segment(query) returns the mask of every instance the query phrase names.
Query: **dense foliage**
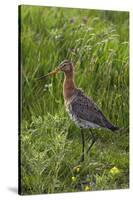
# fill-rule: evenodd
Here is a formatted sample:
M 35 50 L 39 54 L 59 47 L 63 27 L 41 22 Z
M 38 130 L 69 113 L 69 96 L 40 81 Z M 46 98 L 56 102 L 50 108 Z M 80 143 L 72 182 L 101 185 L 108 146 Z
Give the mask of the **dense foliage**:
M 129 17 L 127 12 L 106 11 L 75 9 L 55 8 L 28 6 L 21 6 L 19 23 L 20 25 L 20 33 L 21 81 L 21 133 L 20 137 L 21 163 L 21 194 L 49 193 L 64 192 L 128 188 L 129 182 L 128 178 L 129 172 L 129 132 L 128 128 L 129 124 L 129 68 L 128 23 Z M 111 122 L 124 129 L 116 134 L 105 130 L 92 130 L 96 133 L 97 141 L 88 157 L 87 154 L 84 162 L 79 165 L 77 164 L 80 157 L 81 149 L 81 140 L 80 131 L 69 118 L 65 110 L 62 93 L 63 74 L 61 73 L 53 77 L 48 78 L 42 81 L 36 80 L 41 76 L 47 73 L 53 69 L 64 59 L 72 60 L 75 66 L 75 81 L 77 86 L 81 88 L 94 100 Z M 90 135 L 89 130 L 85 130 L 86 141 L 89 141 Z

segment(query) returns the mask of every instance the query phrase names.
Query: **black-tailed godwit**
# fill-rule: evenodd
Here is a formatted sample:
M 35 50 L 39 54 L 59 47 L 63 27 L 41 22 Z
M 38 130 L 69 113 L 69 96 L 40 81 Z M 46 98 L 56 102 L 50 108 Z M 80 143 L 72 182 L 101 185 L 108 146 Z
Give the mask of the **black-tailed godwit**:
M 98 107 L 89 97 L 85 95 L 83 91 L 75 86 L 74 77 L 74 70 L 72 62 L 65 60 L 53 71 L 42 77 L 41 78 L 56 74 L 60 71 L 63 71 L 65 75 L 64 77 L 63 90 L 64 101 L 66 109 L 70 117 L 81 130 L 82 142 L 82 153 L 80 161 L 84 161 L 84 148 L 85 144 L 84 135 L 83 129 L 88 128 L 91 130 L 91 128 L 98 128 L 100 127 L 114 131 L 118 130 L 118 128 L 108 121 L 104 115 Z M 92 140 L 87 152 L 89 152 L 96 140 L 95 135 L 91 132 L 92 136 Z

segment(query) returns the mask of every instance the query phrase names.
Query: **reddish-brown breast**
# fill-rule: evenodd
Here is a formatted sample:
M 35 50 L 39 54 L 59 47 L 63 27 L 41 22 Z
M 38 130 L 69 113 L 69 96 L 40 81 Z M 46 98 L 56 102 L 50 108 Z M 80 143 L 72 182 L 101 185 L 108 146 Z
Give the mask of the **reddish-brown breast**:
M 65 73 L 64 81 L 63 86 L 63 94 L 65 102 L 68 102 L 74 94 L 75 88 L 75 86 L 73 78 L 73 72 L 69 73 Z

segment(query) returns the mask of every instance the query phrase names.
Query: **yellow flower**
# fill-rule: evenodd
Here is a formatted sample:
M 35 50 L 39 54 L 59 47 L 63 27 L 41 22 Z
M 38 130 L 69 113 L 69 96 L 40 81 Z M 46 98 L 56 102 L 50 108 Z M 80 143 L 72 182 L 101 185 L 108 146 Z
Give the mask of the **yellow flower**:
M 80 167 L 77 167 L 76 170 L 77 173 L 80 172 Z
M 85 186 L 84 190 L 87 191 L 91 190 L 90 189 L 90 187 L 89 186 Z
M 71 176 L 73 177 L 71 178 L 74 183 L 76 181 L 76 177 L 75 176 Z
M 76 166 L 72 169 L 76 172 L 79 173 L 81 168 L 81 165 L 77 165 L 79 166 Z
M 111 173 L 109 174 L 116 175 L 120 173 L 120 171 L 117 167 L 113 166 L 115 167 L 111 168 L 109 172 Z

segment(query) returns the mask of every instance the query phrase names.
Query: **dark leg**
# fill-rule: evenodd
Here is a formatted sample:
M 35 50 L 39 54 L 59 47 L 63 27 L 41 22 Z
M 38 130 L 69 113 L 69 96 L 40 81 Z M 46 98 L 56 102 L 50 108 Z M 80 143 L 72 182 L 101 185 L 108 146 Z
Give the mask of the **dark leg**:
M 81 133 L 82 143 L 82 156 L 81 154 L 80 162 L 83 162 L 84 160 L 84 148 L 85 144 L 84 137 L 83 129 L 81 129 Z
M 92 138 L 91 144 L 89 146 L 87 150 L 87 153 L 89 153 L 92 147 L 96 141 L 96 138 L 94 133 L 90 130 L 90 131 Z

